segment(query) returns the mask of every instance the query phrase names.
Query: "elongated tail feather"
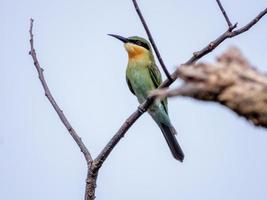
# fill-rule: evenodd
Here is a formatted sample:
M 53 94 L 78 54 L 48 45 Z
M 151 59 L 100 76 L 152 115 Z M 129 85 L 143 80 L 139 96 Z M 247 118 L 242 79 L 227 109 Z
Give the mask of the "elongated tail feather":
M 170 149 L 175 159 L 179 160 L 179 161 L 183 162 L 184 156 L 184 154 L 175 136 L 176 132 L 177 131 L 173 128 L 175 127 L 166 126 L 165 124 L 161 123 L 160 122 L 159 126 L 163 134 Z

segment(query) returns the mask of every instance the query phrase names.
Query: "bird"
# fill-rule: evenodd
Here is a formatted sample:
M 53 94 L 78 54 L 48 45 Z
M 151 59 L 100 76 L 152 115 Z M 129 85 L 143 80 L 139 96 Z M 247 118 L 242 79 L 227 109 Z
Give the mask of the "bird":
M 157 88 L 162 82 L 161 74 L 157 66 L 153 55 L 151 46 L 149 42 L 145 39 L 141 37 L 137 36 L 127 37 L 123 37 L 119 35 L 112 34 L 108 34 L 124 43 L 124 46 L 128 54 L 128 63 L 126 71 L 126 81 L 130 90 L 137 98 L 139 103 L 142 104 L 147 98 L 151 92 Z M 153 119 L 161 130 L 171 152 L 174 158 L 182 162 L 183 162 L 184 158 L 184 154 L 175 136 L 177 132 L 171 123 L 168 113 L 167 102 L 166 98 L 160 101 L 154 101 L 152 105 L 149 107 L 148 112 Z

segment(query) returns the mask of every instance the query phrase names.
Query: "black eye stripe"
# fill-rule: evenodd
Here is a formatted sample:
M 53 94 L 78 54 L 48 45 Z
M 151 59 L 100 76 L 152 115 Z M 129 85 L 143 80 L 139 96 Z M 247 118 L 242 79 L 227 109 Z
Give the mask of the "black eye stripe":
M 149 49 L 149 48 L 148 44 L 142 42 L 138 40 L 130 40 L 130 42 L 139 46 L 141 46 L 147 49 L 148 51 Z

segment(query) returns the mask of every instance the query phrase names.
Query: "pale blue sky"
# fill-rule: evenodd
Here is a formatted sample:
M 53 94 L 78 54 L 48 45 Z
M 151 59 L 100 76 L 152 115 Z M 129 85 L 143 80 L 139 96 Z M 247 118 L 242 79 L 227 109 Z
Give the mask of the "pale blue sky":
M 86 167 L 83 157 L 76 145 L 68 134 L 44 95 L 29 53 L 29 18 L 34 18 L 35 45 L 40 62 L 45 71 L 47 81 L 57 101 L 94 156 L 99 152 L 124 121 L 138 106 L 137 101 L 129 91 L 125 81 L 125 69 L 127 62 L 127 56 L 121 43 L 106 35 L 111 32 L 125 36 L 139 35 L 146 36 L 130 0 L 117 0 L 113 1 L 69 0 L 0 0 L 0 22 L 1 26 L 0 49 L 0 88 L 1 94 L 0 103 L 1 107 L 0 118 L 2 124 L 0 136 L 0 198 L 7 200 L 55 200 L 59 199 L 70 200 L 83 199 Z M 96 195 L 99 200 L 141 199 L 170 200 L 223 200 L 250 199 L 265 200 L 267 195 L 267 158 L 266 154 L 267 142 L 266 129 L 256 128 L 230 111 L 216 104 L 199 102 L 186 98 L 176 98 L 170 100 L 169 106 L 170 114 L 173 123 L 179 133 L 178 137 L 186 156 L 183 165 L 173 159 L 158 128 L 146 113 L 129 131 L 126 136 L 117 146 L 100 171 Z M 170 71 L 174 70 L 176 65 L 186 61 L 194 51 L 198 50 L 226 30 L 226 24 L 214 0 L 196 1 L 192 0 L 184 1 L 173 0 L 159 1 L 146 0 L 139 3 L 163 57 Z M 203 60 L 212 61 L 232 44 L 238 46 L 253 65 L 260 70 L 266 72 L 267 32 L 267 16 L 250 31 L 238 37 L 227 41 Z M 221 0 L 233 22 L 238 22 L 241 27 L 267 6 L 266 0 L 234 0 Z

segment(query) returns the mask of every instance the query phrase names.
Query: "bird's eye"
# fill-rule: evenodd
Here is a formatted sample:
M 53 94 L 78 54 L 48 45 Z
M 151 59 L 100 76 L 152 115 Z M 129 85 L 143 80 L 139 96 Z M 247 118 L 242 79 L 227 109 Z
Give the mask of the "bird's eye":
M 138 40 L 130 40 L 130 42 L 139 46 L 146 48 L 148 50 L 149 50 L 149 46 L 147 44 L 142 42 Z
M 136 41 L 136 44 L 140 46 L 143 46 L 141 42 L 140 41 Z

